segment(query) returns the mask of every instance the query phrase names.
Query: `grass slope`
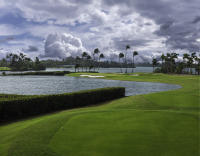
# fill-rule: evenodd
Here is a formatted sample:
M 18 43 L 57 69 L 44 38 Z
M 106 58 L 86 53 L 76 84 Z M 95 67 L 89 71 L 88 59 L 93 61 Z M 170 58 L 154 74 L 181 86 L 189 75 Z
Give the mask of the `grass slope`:
M 145 81 L 171 83 L 178 84 L 184 87 L 178 90 L 163 92 L 144 95 L 132 96 L 112 101 L 99 106 L 83 108 L 60 112 L 9 124 L 0 126 L 0 156 L 64 156 L 68 155 L 77 156 L 119 156 L 123 155 L 150 156 L 199 156 L 199 141 L 200 137 L 199 132 L 199 106 L 200 94 L 199 90 L 200 84 L 198 76 L 185 76 L 158 74 L 141 74 L 137 76 L 117 74 L 95 74 L 92 75 L 104 75 L 106 79 L 112 79 L 134 81 Z M 78 76 L 82 73 L 77 74 L 71 74 L 71 76 Z

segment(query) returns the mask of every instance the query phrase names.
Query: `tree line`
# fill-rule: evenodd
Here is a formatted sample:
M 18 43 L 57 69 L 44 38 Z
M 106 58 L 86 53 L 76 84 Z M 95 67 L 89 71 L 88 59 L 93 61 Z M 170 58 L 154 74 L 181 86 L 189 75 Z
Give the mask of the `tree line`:
M 104 54 L 99 52 L 101 51 L 97 48 L 96 48 L 90 56 L 88 52 L 83 52 L 81 56 L 82 57 L 78 56 L 76 57 L 75 72 L 84 71 L 89 72 L 94 71 L 92 72 L 99 71 L 100 65 L 103 64 L 99 61 L 101 61 L 101 59 L 105 58 Z M 124 72 L 126 73 L 128 72 L 127 68 L 132 68 L 132 72 L 134 72 L 134 68 L 136 68 L 135 63 L 135 56 L 139 55 L 137 51 L 133 51 L 132 54 L 132 59 L 131 63 L 128 62 L 128 58 L 127 58 L 129 51 L 130 47 L 131 49 L 130 45 L 126 45 L 125 50 L 124 52 L 119 53 L 118 57 L 119 61 L 117 67 L 120 67 L 120 72 L 123 73 L 123 68 L 124 66 L 125 70 Z
M 8 67 L 12 69 L 11 70 L 15 71 L 19 71 L 36 70 L 45 70 L 46 68 L 44 64 L 40 61 L 38 57 L 35 58 L 35 60 L 33 60 L 22 53 L 18 54 L 8 53 L 10 54 L 7 54 L 6 58 L 4 58 L 0 61 L 0 65 L 4 67 Z
M 178 59 L 179 54 L 172 52 L 174 53 L 168 53 L 165 55 L 163 54 L 159 57 L 161 58 L 157 59 L 155 58 L 152 59 L 152 64 L 154 73 L 155 72 L 167 73 L 184 74 L 196 74 L 200 75 L 200 55 L 199 53 L 199 58 L 195 52 L 194 52 L 190 54 L 187 53 L 183 54 L 182 58 L 182 62 L 180 59 Z M 160 59 L 161 60 L 161 64 L 159 63 L 158 59 Z M 158 66 L 160 67 L 156 68 L 154 68 Z
M 80 55 L 75 57 L 76 58 L 70 57 L 66 58 L 62 60 L 41 60 L 37 57 L 33 60 L 22 53 L 18 54 L 9 53 L 6 57 L 0 60 L 0 67 L 8 67 L 15 71 L 36 70 L 43 70 L 47 67 L 56 67 L 61 66 L 68 64 L 74 66 L 75 72 L 98 72 L 100 67 L 116 67 L 121 68 L 119 72 L 124 73 L 128 72 L 127 68 L 132 68 L 132 72 L 133 74 L 136 67 L 135 58 L 139 53 L 136 51 L 131 51 L 130 45 L 126 45 L 123 52 L 118 53 L 118 61 L 107 61 L 110 59 L 106 57 L 106 60 L 102 61 L 105 57 L 103 53 L 97 48 L 90 54 L 89 52 L 84 52 Z M 199 56 L 194 52 L 190 54 L 187 53 L 183 54 L 182 59 L 178 58 L 179 54 L 178 55 L 176 52 L 163 54 L 159 57 L 152 59 L 153 72 L 167 73 L 184 74 L 200 74 L 200 53 Z M 148 63 L 145 65 L 150 66 L 150 64 Z M 131 55 L 131 61 L 130 58 L 130 53 Z
M 91 55 L 87 52 L 84 52 L 80 55 L 82 56 L 76 56 L 75 61 L 76 59 L 75 66 L 75 72 L 79 71 L 94 72 L 98 71 L 100 67 L 100 63 L 101 59 L 105 58 L 104 54 L 100 52 L 101 51 L 97 48 L 96 48 Z

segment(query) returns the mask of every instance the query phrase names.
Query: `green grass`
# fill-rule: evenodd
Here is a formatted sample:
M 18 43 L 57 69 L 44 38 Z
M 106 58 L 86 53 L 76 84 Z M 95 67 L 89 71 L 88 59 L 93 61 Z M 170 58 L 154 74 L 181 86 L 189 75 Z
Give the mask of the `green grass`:
M 5 125 L 0 126 L 0 156 L 64 156 L 68 155 L 77 156 L 127 156 L 125 155 L 136 156 L 198 156 L 200 147 L 199 142 L 200 138 L 199 129 L 199 112 L 200 94 L 199 90 L 200 84 L 198 76 L 194 76 L 155 74 L 139 74 L 139 76 L 135 76 L 123 74 L 99 74 L 95 73 L 90 75 L 104 75 L 106 79 L 111 79 L 133 81 L 139 81 L 160 82 L 178 84 L 183 87 L 178 90 L 143 95 L 131 96 L 108 102 L 98 106 L 69 110 L 25 120 Z M 74 76 L 81 75 L 76 73 L 69 75 Z
M 12 70 L 8 67 L 0 67 L 0 71 L 9 71 Z

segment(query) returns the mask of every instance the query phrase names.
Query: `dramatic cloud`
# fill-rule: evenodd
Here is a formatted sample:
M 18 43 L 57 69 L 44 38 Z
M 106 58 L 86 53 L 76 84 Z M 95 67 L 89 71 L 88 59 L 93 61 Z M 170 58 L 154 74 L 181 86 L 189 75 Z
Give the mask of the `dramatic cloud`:
M 82 43 L 80 39 L 69 34 L 63 33 L 64 34 L 59 34 L 55 33 L 57 34 L 52 34 L 48 35 L 47 39 L 45 41 L 45 54 L 40 56 L 43 57 L 47 57 L 58 58 L 60 59 L 65 58 L 70 56 L 74 57 L 81 54 L 85 49 L 82 45 Z
M 0 40 L 14 35 L 15 40 L 4 40 L 0 46 L 4 48 L 22 49 L 31 45 L 37 46 L 38 51 L 29 50 L 39 55 L 45 52 L 44 57 L 55 57 L 62 58 L 68 56 L 74 56 L 80 53 L 81 50 L 93 51 L 97 46 L 107 56 L 115 56 L 121 51 L 125 49 L 125 45 L 128 44 L 132 47 L 131 51 L 136 50 L 141 54 L 146 56 L 138 57 L 138 61 L 145 60 L 155 55 L 172 50 L 182 51 L 182 53 L 187 51 L 194 52 L 200 51 L 200 16 L 199 12 L 200 8 L 200 0 L 192 0 L 188 1 L 184 0 L 41 0 L 36 0 L 32 1 L 28 0 L 1 0 L 0 7 Z M 74 39 L 81 43 L 77 47 L 76 43 L 70 43 Z M 55 35 L 56 32 L 62 35 Z M 62 38 L 68 38 L 63 40 Z M 44 46 L 44 40 L 46 40 Z M 85 48 L 81 44 L 83 43 Z M 113 53 L 112 55 L 108 53 Z
M 32 52 L 38 51 L 38 47 L 34 46 L 32 46 L 30 45 L 28 49 L 27 50 L 27 51 Z

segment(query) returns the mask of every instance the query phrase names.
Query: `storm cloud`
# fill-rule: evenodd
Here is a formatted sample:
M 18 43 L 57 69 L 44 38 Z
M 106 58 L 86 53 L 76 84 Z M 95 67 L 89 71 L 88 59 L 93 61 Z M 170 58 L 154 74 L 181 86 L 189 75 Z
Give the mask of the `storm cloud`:
M 56 33 L 54 34 L 49 34 L 46 40 L 45 41 L 45 54 L 40 56 L 43 57 L 54 58 L 58 58 L 60 59 L 72 56 L 73 57 L 80 55 L 81 55 L 81 52 L 85 50 L 80 39 L 71 35 L 72 34 L 65 34 L 67 33 L 60 34 Z
M 36 0 L 32 1 L 26 0 L 2 0 L 0 7 L 0 27 L 2 31 L 0 34 L 0 39 L 2 36 L 7 37 L 13 35 L 17 35 L 22 37 L 22 40 L 10 40 L 0 46 L 5 49 L 11 47 L 20 49 L 22 46 L 37 45 L 38 43 L 38 55 L 42 55 L 44 48 L 45 52 L 42 57 L 56 57 L 60 58 L 68 56 L 73 56 L 80 53 L 81 50 L 93 51 L 93 49 L 97 47 L 106 53 L 123 50 L 126 44 L 131 45 L 132 50 L 136 50 L 145 55 L 151 56 L 159 51 L 180 50 L 184 52 L 196 52 L 200 51 L 200 0 L 192 0 L 188 1 L 184 0 L 103 0 L 95 1 L 97 0 L 42 0 L 44 1 Z M 79 46 L 69 43 L 71 37 L 66 37 L 66 40 L 62 40 L 62 35 L 55 35 L 56 31 L 60 34 L 69 34 L 81 42 Z M 56 37 L 56 42 L 51 38 Z
M 38 47 L 34 46 L 32 46 L 30 45 L 27 50 L 27 51 L 31 52 L 35 52 L 39 50 Z

